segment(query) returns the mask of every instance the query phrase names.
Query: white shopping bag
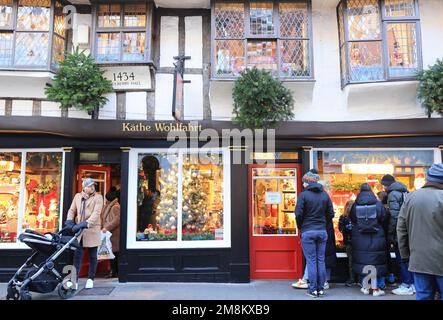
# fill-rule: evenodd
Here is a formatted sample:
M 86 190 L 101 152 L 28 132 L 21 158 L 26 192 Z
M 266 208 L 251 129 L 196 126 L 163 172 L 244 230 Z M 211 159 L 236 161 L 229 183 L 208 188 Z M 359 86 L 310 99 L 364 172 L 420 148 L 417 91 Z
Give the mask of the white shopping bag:
M 107 260 L 114 259 L 115 257 L 112 251 L 112 245 L 110 239 L 112 235 L 112 233 L 108 231 L 105 233 L 101 232 L 101 244 L 98 249 L 98 255 L 97 259 L 100 260 Z

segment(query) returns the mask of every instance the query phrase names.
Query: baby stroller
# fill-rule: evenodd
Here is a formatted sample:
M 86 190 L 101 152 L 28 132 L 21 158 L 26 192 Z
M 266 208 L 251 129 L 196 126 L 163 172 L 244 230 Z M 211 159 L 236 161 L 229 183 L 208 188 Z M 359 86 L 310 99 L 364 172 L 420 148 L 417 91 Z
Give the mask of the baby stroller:
M 64 284 L 70 280 L 64 280 L 63 271 L 63 267 L 67 265 L 72 265 L 74 251 L 80 247 L 77 239 L 83 231 L 82 229 L 72 236 L 71 226 L 67 226 L 58 233 L 47 233 L 43 235 L 37 232 L 28 229 L 19 236 L 19 240 L 34 250 L 32 254 L 26 261 L 17 271 L 8 284 L 6 300 L 31 300 L 32 296 L 30 292 L 49 293 L 57 289 L 59 296 L 63 299 L 67 299 L 73 296 L 75 292 L 74 286 L 70 283 L 71 286 Z

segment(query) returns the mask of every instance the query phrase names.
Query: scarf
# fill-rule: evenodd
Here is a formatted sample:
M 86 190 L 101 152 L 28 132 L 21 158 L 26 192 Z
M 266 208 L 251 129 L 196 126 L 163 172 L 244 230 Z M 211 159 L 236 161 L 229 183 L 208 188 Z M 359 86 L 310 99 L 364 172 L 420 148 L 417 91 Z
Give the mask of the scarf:
M 82 198 L 81 199 L 80 217 L 80 222 L 85 221 L 86 221 L 85 215 L 86 201 L 91 198 L 95 196 L 95 192 L 91 193 L 93 194 L 88 194 L 83 191 L 81 193 Z

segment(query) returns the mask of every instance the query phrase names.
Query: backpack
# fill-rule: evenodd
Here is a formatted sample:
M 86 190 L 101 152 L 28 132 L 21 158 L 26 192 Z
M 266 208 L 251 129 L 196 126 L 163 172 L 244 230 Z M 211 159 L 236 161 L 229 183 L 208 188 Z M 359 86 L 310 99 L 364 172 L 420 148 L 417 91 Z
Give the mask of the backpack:
M 378 229 L 377 212 L 376 204 L 371 205 L 356 205 L 355 209 L 356 211 L 357 225 L 359 233 L 377 233 Z

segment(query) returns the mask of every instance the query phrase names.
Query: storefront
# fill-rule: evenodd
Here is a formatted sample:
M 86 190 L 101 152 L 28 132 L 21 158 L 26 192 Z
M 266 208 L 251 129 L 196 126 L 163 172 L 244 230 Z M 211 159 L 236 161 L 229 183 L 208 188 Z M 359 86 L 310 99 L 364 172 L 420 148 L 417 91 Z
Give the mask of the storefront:
M 236 148 L 232 146 L 207 147 L 202 140 L 196 147 L 190 138 L 185 146 L 178 147 L 166 139 L 167 133 L 156 130 L 124 131 L 125 124 L 137 125 L 141 122 L 41 118 L 37 122 L 18 117 L 10 117 L 15 121 L 0 119 L 2 130 L 0 144 L 0 281 L 7 281 L 18 266 L 31 252 L 15 239 L 22 230 L 29 227 L 43 233 L 60 230 L 73 196 L 78 190 L 82 179 L 89 176 L 97 181 L 100 194 L 114 186 L 121 189 L 120 281 L 178 281 L 247 282 L 253 279 L 295 279 L 302 275 L 303 261 L 299 232 L 293 215 L 297 196 L 302 189 L 301 176 L 310 168 L 317 168 L 334 204 L 336 224 L 346 202 L 355 198 L 360 184 L 366 182 L 372 185 L 376 193 L 381 191 L 380 178 L 386 173 L 392 174 L 412 191 L 423 186 L 426 169 L 436 162 L 441 162 L 441 119 L 391 120 L 391 133 L 380 136 L 367 135 L 367 131 L 384 132 L 386 123 L 375 121 L 350 124 L 331 124 L 315 126 L 311 123 L 284 124 L 276 131 L 275 152 L 252 153 L 243 147 L 241 165 L 234 162 Z M 339 263 L 333 273 L 333 281 L 342 281 L 346 276 L 346 261 L 341 234 L 336 230 Z M 229 122 L 201 122 L 201 129 L 222 130 L 236 128 Z M 421 131 L 426 121 L 426 136 L 417 135 L 415 131 Z M 265 158 L 274 160 L 276 164 L 259 164 Z M 155 127 L 156 122 L 144 121 L 142 125 Z

